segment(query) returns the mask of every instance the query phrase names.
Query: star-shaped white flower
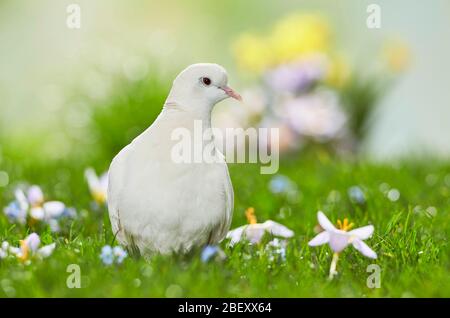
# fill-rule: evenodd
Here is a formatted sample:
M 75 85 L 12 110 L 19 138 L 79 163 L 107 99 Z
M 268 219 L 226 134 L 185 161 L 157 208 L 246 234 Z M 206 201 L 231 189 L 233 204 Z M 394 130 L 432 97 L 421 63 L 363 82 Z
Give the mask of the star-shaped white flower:
M 376 259 L 377 255 L 368 245 L 363 242 L 363 240 L 368 239 L 373 233 L 374 229 L 373 225 L 364 226 L 350 231 L 346 231 L 353 225 L 348 223 L 346 218 L 343 223 L 339 222 L 341 229 L 336 228 L 328 219 L 323 212 L 319 211 L 317 215 L 319 224 L 324 230 L 312 239 L 308 244 L 310 246 L 319 246 L 328 243 L 330 247 L 335 253 L 339 253 L 343 250 L 350 244 L 365 256 L 371 258 Z
M 233 245 L 243 239 L 247 239 L 251 244 L 259 243 L 263 237 L 266 232 L 274 236 L 288 238 L 292 237 L 294 234 L 294 232 L 285 226 L 272 220 L 268 220 L 263 223 L 257 223 L 256 218 L 254 214 L 254 208 L 249 208 L 246 210 L 246 214 L 249 224 L 241 226 L 228 232 L 226 237 L 231 240 L 230 241 L 229 245 Z

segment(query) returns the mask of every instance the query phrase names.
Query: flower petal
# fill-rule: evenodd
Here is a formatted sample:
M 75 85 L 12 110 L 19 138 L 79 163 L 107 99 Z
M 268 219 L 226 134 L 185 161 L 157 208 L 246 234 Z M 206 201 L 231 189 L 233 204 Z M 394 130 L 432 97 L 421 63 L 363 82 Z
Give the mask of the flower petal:
M 354 236 L 362 240 L 364 240 L 368 238 L 372 235 L 374 230 L 374 226 L 373 225 L 369 225 L 367 226 L 361 227 L 348 232 L 349 235 Z
M 57 244 L 53 243 L 45 246 L 44 246 L 37 251 L 37 254 L 42 257 L 45 258 L 51 255 L 53 252 Z
M 18 221 L 19 223 L 24 224 L 26 221 L 27 214 L 27 210 L 26 209 L 22 209 L 21 205 L 17 200 L 12 202 L 8 205 L 8 206 L 4 208 L 4 212 L 7 217 L 13 222 L 14 222 Z
M 34 252 L 37 251 L 38 248 L 41 242 L 39 236 L 35 233 L 31 233 L 30 235 L 25 238 L 25 242 L 29 249 Z
M 322 245 L 328 243 L 330 238 L 330 234 L 326 231 L 323 231 L 317 235 L 310 241 L 308 243 L 309 246 L 317 246 Z
M 110 265 L 113 263 L 114 259 L 113 250 L 111 246 L 107 245 L 104 245 L 106 246 L 103 246 L 101 251 L 100 258 L 105 265 Z
M 29 206 L 28 201 L 24 193 L 21 189 L 16 189 L 15 192 L 15 196 L 16 200 L 18 203 L 20 207 L 20 209 L 25 210 L 27 210 Z
M 330 233 L 329 245 L 334 252 L 338 253 L 340 252 L 347 247 L 349 243 L 350 237 L 347 233 L 343 232 L 344 233 Z
M 101 189 L 103 189 L 104 192 L 107 192 L 107 190 L 109 182 L 109 177 L 108 172 L 106 172 L 101 175 L 99 180 Z
M 7 251 L 10 246 L 9 242 L 7 241 L 3 241 L 1 245 L 1 249 Z
M 20 248 L 11 246 L 10 248 L 9 246 L 9 253 L 10 253 L 18 257 L 20 257 L 22 254 L 22 250 Z
M 218 247 L 216 246 L 208 245 L 202 250 L 201 255 L 201 261 L 205 263 L 209 261 L 212 257 L 218 253 Z
M 322 211 L 318 211 L 317 217 L 320 225 L 324 230 L 328 231 L 332 231 L 336 230 L 335 226 L 333 225 Z
M 258 223 L 256 224 L 249 224 L 245 229 L 243 233 L 243 238 L 247 239 L 251 244 L 259 243 L 264 235 L 266 231 L 266 229 L 263 225 L 263 224 Z
M 128 256 L 128 253 L 120 246 L 115 246 L 113 249 L 113 254 L 116 259 L 117 263 L 120 264 L 122 263 L 124 259 Z
M 92 190 L 97 189 L 99 188 L 99 184 L 100 182 L 98 177 L 94 169 L 92 168 L 87 168 L 85 171 L 85 177 L 87 181 L 89 189 L 92 191 Z
M 43 207 L 45 212 L 45 216 L 48 218 L 56 218 L 60 216 L 64 213 L 65 208 L 65 204 L 59 201 L 51 201 L 44 203 Z
M 355 239 L 352 244 L 355 248 L 365 256 L 370 258 L 375 259 L 377 258 L 377 254 L 366 244 L 361 240 L 359 239 Z
M 241 240 L 241 239 L 244 229 L 249 225 L 245 225 L 229 231 L 226 236 L 227 239 L 230 239 L 230 245 L 233 245 Z
M 43 201 L 44 203 L 44 195 L 42 190 L 39 186 L 35 185 L 34 185 L 30 187 L 27 192 L 27 196 L 29 203 L 33 206 L 40 205 Z
M 268 232 L 275 236 L 279 236 L 283 237 L 288 238 L 292 237 L 294 234 L 294 232 L 285 226 L 279 223 L 270 220 L 263 222 L 263 226 L 267 232 Z
M 30 213 L 31 217 L 37 220 L 43 220 L 45 215 L 44 209 L 40 207 L 33 207 L 32 209 L 31 207 Z

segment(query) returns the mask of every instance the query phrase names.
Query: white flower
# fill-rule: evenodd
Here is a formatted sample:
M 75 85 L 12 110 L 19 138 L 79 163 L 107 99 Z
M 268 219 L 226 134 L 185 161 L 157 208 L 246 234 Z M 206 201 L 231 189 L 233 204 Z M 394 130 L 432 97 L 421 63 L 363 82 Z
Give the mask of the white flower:
M 248 208 L 246 211 L 246 215 L 248 220 L 250 224 L 239 227 L 228 232 L 226 237 L 230 240 L 230 245 L 233 245 L 238 242 L 244 239 L 248 240 L 251 244 L 259 243 L 263 237 L 266 232 L 274 236 L 288 238 L 292 237 L 294 234 L 294 232 L 285 226 L 281 224 L 271 220 L 266 221 L 263 223 L 257 223 L 253 208 Z
M 28 201 L 24 193 L 21 189 L 15 189 L 15 200 L 11 202 L 8 206 L 4 208 L 4 212 L 10 221 L 14 222 L 18 222 L 21 224 L 25 224 L 28 211 L 29 205 Z
M 341 229 L 337 229 L 328 219 L 323 212 L 319 211 L 318 214 L 318 221 L 320 225 L 324 230 L 312 239 L 308 244 L 310 246 L 319 246 L 328 243 L 330 247 L 336 254 L 343 250 L 350 244 L 365 256 L 371 258 L 376 259 L 377 255 L 370 247 L 363 242 L 363 240 L 368 239 L 372 234 L 374 230 L 373 225 L 364 226 L 350 231 L 346 231 L 351 228 L 353 224 L 348 224 L 348 220 L 345 218 L 343 223 L 339 222 Z
M 19 258 L 22 262 L 28 261 L 31 257 L 36 256 L 40 258 L 46 258 L 52 254 L 57 244 L 54 243 L 40 247 L 41 243 L 40 238 L 36 233 L 32 233 L 24 239 L 20 241 L 20 247 L 10 247 L 9 252 Z
M 108 177 L 108 172 L 103 173 L 100 177 L 98 176 L 93 168 L 89 168 L 85 170 L 85 177 L 87 181 L 90 193 L 97 204 L 104 204 L 107 199 Z
M 29 187 L 25 195 L 24 191 L 20 189 L 16 189 L 15 194 L 15 200 L 8 205 L 4 210 L 5 213 L 11 221 L 25 224 L 27 219 L 28 213 L 32 219 L 45 222 L 50 225 L 51 230 L 54 232 L 59 231 L 59 225 L 58 220 L 62 217 L 74 217 L 76 213 L 73 208 L 67 208 L 63 202 L 57 201 L 49 201 L 45 202 L 42 189 L 38 185 L 34 185 Z

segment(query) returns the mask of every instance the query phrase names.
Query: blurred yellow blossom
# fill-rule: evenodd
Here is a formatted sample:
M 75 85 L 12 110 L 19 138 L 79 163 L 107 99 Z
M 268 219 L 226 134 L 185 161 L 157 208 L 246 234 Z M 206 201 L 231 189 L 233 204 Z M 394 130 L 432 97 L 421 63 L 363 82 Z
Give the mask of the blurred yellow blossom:
M 266 69 L 271 63 L 271 53 L 266 41 L 261 37 L 250 34 L 242 34 L 236 41 L 233 46 L 233 50 L 236 57 L 237 62 L 240 68 L 256 72 L 260 72 Z
M 274 57 L 274 62 L 278 64 L 298 59 L 302 57 L 324 52 L 328 50 L 330 39 L 330 32 L 329 27 L 325 19 L 318 15 L 308 14 L 309 15 L 296 13 L 285 17 L 275 25 L 270 37 L 270 44 Z
M 259 73 L 270 67 L 291 61 L 296 60 L 318 54 L 322 54 L 328 51 L 330 39 L 330 29 L 325 19 L 319 15 L 295 13 L 286 17 L 275 24 L 272 30 L 269 31 L 268 36 L 260 36 L 248 33 L 242 34 L 233 45 L 233 49 L 238 65 L 243 69 Z
M 400 40 L 389 40 L 384 46 L 382 51 L 382 55 L 383 59 L 387 66 L 392 72 L 399 73 L 405 71 L 409 67 L 411 60 L 411 54 L 409 46 L 404 42 Z

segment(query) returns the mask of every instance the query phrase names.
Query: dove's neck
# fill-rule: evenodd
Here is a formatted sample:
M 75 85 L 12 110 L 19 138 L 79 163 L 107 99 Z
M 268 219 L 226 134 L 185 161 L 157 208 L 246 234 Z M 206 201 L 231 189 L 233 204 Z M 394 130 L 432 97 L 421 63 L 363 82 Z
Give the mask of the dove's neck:
M 181 117 L 187 120 L 192 121 L 196 121 L 200 120 L 202 122 L 203 128 L 211 128 L 211 110 L 214 106 L 207 103 L 198 100 L 188 103 L 178 100 L 174 98 L 169 95 L 163 107 L 162 114 L 169 117 Z

